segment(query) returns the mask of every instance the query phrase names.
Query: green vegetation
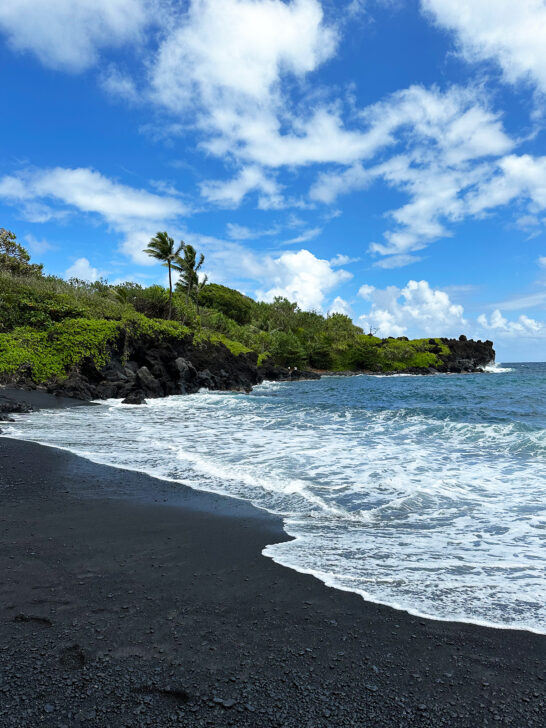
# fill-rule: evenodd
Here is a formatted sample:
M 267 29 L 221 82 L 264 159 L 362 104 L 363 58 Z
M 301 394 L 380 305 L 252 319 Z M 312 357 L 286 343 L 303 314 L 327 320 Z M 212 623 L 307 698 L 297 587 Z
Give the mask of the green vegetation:
M 114 286 L 103 280 L 90 283 L 75 279 L 68 281 L 42 274 L 42 266 L 31 263 L 29 253 L 16 243 L 14 234 L 0 229 L 0 379 L 21 374 L 41 383 L 66 377 L 73 368 L 92 360 L 99 367 L 108 361 L 110 348 L 115 345 L 129 347 L 131 338 L 143 335 L 158 338 L 182 339 L 191 336 L 196 345 L 223 344 L 235 355 L 256 352 L 260 365 L 269 360 L 286 367 L 310 367 L 321 370 L 365 370 L 377 372 L 396 371 L 410 367 L 425 368 L 438 365 L 450 349 L 438 339 L 382 339 L 365 333 L 344 314 L 323 315 L 313 311 L 303 311 L 294 303 L 278 297 L 271 302 L 258 302 L 237 291 L 199 277 L 198 272 L 205 260 L 190 246 L 182 243 L 177 247 L 165 232 L 150 241 L 147 251 L 170 269 L 181 273 L 180 281 L 166 289 L 158 285 L 146 287 L 130 282 Z
M 0 228 L 0 269 L 18 276 L 32 276 L 41 274 L 43 266 L 38 264 L 30 264 L 30 256 L 26 250 L 20 245 L 16 243 L 16 237 L 14 233 L 3 228 Z

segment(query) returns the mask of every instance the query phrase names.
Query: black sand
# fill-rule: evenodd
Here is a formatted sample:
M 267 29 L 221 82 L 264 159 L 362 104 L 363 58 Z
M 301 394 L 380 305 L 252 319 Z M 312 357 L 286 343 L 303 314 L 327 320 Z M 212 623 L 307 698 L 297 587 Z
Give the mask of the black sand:
M 337 726 L 546 726 L 546 636 L 425 620 L 363 601 L 360 597 L 330 589 L 312 577 L 280 567 L 259 553 L 265 545 L 285 538 L 280 521 L 238 501 L 197 492 L 134 473 L 97 465 L 58 450 L 0 437 L 0 727 L 206 726 L 295 727 Z

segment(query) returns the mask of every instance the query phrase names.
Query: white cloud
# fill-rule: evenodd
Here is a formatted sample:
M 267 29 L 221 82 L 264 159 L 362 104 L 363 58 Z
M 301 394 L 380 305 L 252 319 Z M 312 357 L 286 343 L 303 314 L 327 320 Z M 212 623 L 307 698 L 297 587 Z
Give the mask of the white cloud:
M 403 254 L 398 254 L 396 255 L 390 255 L 384 258 L 378 260 L 372 265 L 385 269 L 392 269 L 406 266 L 413 263 L 421 260 L 421 257 L 413 255 Z
M 84 212 L 98 213 L 110 222 L 117 223 L 125 219 L 167 218 L 186 212 L 185 208 L 179 200 L 168 197 L 162 197 L 141 189 L 130 187 L 113 181 L 94 170 L 87 168 L 77 168 L 73 169 L 57 167 L 43 170 L 33 170 L 16 175 L 0 178 L 0 196 L 15 201 L 24 201 L 43 198 L 56 200 L 79 209 Z
M 455 33 L 462 53 L 469 62 L 492 60 L 499 64 L 507 81 L 511 83 L 528 80 L 533 81 L 542 91 L 546 91 L 546 5 L 543 0 L 420 0 L 424 11 L 439 25 Z
M 281 243 L 282 245 L 286 245 L 299 244 L 312 240 L 318 236 L 322 233 L 322 227 L 314 227 L 303 231 L 302 233 Z
M 140 100 L 140 94 L 132 78 L 126 74 L 122 73 L 116 67 L 112 66 L 103 74 L 100 80 L 100 84 L 106 92 L 114 97 L 130 103 L 135 103 Z
M 226 226 L 227 233 L 230 238 L 236 240 L 245 240 L 257 237 L 256 232 L 245 226 L 233 223 L 228 223 Z
M 528 201 L 531 213 L 546 209 L 546 156 L 536 157 L 526 154 L 520 156 L 512 154 L 505 157 L 499 161 L 498 165 L 477 187 L 475 191 L 468 196 L 468 205 L 470 213 L 477 214 L 489 209 L 508 204 L 517 198 L 522 198 Z
M 333 53 L 337 41 L 335 31 L 324 26 L 321 4 L 316 0 L 294 0 L 286 4 L 280 0 L 192 0 L 189 10 L 180 23 L 163 42 L 153 69 L 152 82 L 157 98 L 170 109 L 182 110 L 198 96 L 205 105 L 209 106 L 221 99 L 235 108 L 244 98 L 267 104 L 274 93 L 282 75 L 287 72 L 301 76 L 313 70 Z
M 296 79 L 299 94 L 305 94 L 304 79 L 334 54 L 338 40 L 337 31 L 325 23 L 321 3 L 317 0 L 192 0 L 188 12 L 164 40 L 151 67 L 151 99 L 179 117 L 187 117 L 204 135 L 201 145 L 206 151 L 220 157 L 234 158 L 243 164 L 267 167 L 294 166 L 323 162 L 350 163 L 369 154 L 389 138 L 379 125 L 367 132 L 345 128 L 338 105 L 315 101 L 295 106 L 292 93 Z
M 282 229 L 282 225 L 275 225 L 271 228 L 257 229 L 251 229 L 245 226 L 233 223 L 228 223 L 226 226 L 228 237 L 234 240 L 246 240 L 277 235 Z M 291 227 L 290 220 L 286 225 L 286 227 Z
M 52 169 L 24 171 L 16 175 L 0 177 L 0 199 L 4 198 L 7 202 L 21 207 L 25 213 L 32 210 L 34 205 L 45 202 L 49 205 L 61 206 L 60 212 L 64 214 L 74 209 L 84 213 L 96 214 L 116 231 L 124 234 L 123 250 L 138 262 L 149 263 L 148 258 L 142 252 L 150 237 L 167 222 L 188 213 L 187 207 L 177 198 L 162 196 L 115 182 L 94 170 L 86 168 L 69 169 L 57 167 Z
M 284 296 L 297 303 L 304 309 L 312 308 L 324 310 L 327 297 L 342 283 L 352 278 L 352 274 L 346 270 L 333 268 L 328 260 L 322 259 L 305 249 L 278 254 L 274 253 L 259 254 L 239 243 L 194 233 L 187 230 L 177 230 L 176 234 L 206 254 L 206 271 L 214 282 L 223 283 L 238 290 L 247 291 L 255 298 L 271 301 L 275 296 Z
M 74 278 L 91 282 L 93 282 L 105 275 L 105 271 L 100 271 L 92 266 L 87 258 L 81 257 L 74 262 L 66 271 L 65 276 L 67 279 Z
M 538 265 L 543 268 L 546 268 L 546 256 L 541 256 L 543 257 L 539 257 L 537 260 Z
M 366 300 L 372 300 L 372 296 L 376 289 L 375 287 L 367 284 L 363 284 L 359 289 L 357 295 Z
M 256 292 L 257 297 L 270 301 L 277 296 L 281 296 L 297 302 L 304 309 L 322 309 L 326 295 L 343 282 L 353 277 L 350 273 L 341 269 L 334 270 L 328 261 L 317 257 L 307 250 L 303 249 L 297 252 L 287 252 L 276 258 L 268 256 L 262 260 L 254 258 L 252 269 L 253 277 L 263 280 L 269 287 L 265 286 Z
M 527 309 L 532 308 L 546 304 L 546 291 L 540 291 L 540 292 L 524 295 L 499 302 L 491 305 L 489 308 L 496 308 L 507 311 Z
M 359 163 L 355 163 L 354 165 L 340 172 L 331 172 L 321 173 L 311 188 L 309 194 L 311 199 L 320 202 L 327 204 L 333 203 L 340 195 L 349 193 L 355 190 L 360 190 L 364 189 L 374 181 L 375 175 L 368 171 Z
M 371 303 L 369 312 L 360 317 L 360 323 L 365 330 L 375 332 L 380 336 L 451 336 L 456 337 L 465 332 L 474 337 L 502 339 L 520 335 L 529 338 L 546 338 L 546 324 L 524 315 L 519 316 L 517 320 L 511 321 L 504 317 L 497 306 L 489 318 L 483 313 L 474 320 L 465 319 L 463 307 L 453 302 L 446 291 L 432 288 L 428 282 L 410 280 L 403 289 L 393 286 L 381 289 L 365 284 L 359 289 L 358 296 Z M 532 305 L 531 296 L 521 300 L 520 304 Z M 542 302 L 546 301 L 546 293 L 542 293 Z
M 95 64 L 98 58 L 99 50 L 108 46 L 117 46 L 138 40 L 151 15 L 147 10 L 147 0 L 47 0 L 10 0 L 0 4 L 0 30 L 7 35 L 8 43 L 14 50 L 33 52 L 45 66 L 76 72 L 81 71 Z
M 192 0 L 189 10 L 162 43 L 152 66 L 150 79 L 152 100 L 179 116 L 189 117 L 205 136 L 200 145 L 207 151 L 219 157 L 232 157 L 247 164 L 273 167 L 304 164 L 316 161 L 352 160 L 368 143 L 360 134 L 346 131 L 337 110 L 312 105 L 306 119 L 294 112 L 289 93 L 284 93 L 287 80 L 300 82 L 334 54 L 338 38 L 336 29 L 325 25 L 321 3 L 317 0 Z
M 484 313 L 477 317 L 478 324 L 487 330 L 495 332 L 499 334 L 537 337 L 546 335 L 546 328 L 545 324 L 529 317 L 525 315 L 521 315 L 516 321 L 510 321 L 504 317 L 499 309 L 495 309 L 488 320 Z
M 385 336 L 417 335 L 432 336 L 458 335 L 467 323 L 462 306 L 452 303 L 447 293 L 438 289 L 433 289 L 426 280 L 418 281 L 410 280 L 403 289 L 393 286 L 381 290 L 364 284 L 359 291 L 360 296 L 371 301 L 372 305 L 368 313 L 359 318 L 365 330 L 377 330 L 378 335 Z
M 390 187 L 410 195 L 409 203 L 387 214 L 396 226 L 385 233 L 385 242 L 370 244 L 371 253 L 393 257 L 379 262 L 380 267 L 397 267 L 417 260 L 410 253 L 449 233 L 444 223 L 458 221 L 468 214 L 463 198 L 473 186 L 488 177 L 494 159 L 509 152 L 515 146 L 503 129 L 498 116 L 488 110 L 477 90 L 453 86 L 446 91 L 413 86 L 405 90 L 394 93 L 386 99 L 363 110 L 361 116 L 365 126 L 365 133 L 377 142 L 371 153 L 394 151 L 385 161 L 370 164 L 365 168 L 360 160 L 341 171 L 322 173 L 310 190 L 311 199 L 326 203 L 333 203 L 338 195 L 365 188 L 374 182 L 382 181 Z
M 42 254 L 51 251 L 58 249 L 53 245 L 46 240 L 45 239 L 39 240 L 32 234 L 26 234 L 24 239 L 29 248 L 32 253 L 37 254 Z
M 356 262 L 360 261 L 360 258 L 347 256 L 348 255 L 338 253 L 334 257 L 330 259 L 330 265 L 333 267 L 337 267 L 350 264 Z
M 256 191 L 260 193 L 259 206 L 265 209 L 283 207 L 283 201 L 279 185 L 272 179 L 267 177 L 259 167 L 250 166 L 242 168 L 238 176 L 228 181 L 208 181 L 200 185 L 201 193 L 207 200 L 229 208 L 237 208 L 245 196 L 251 192 Z
M 351 307 L 349 303 L 338 295 L 333 301 L 329 308 L 329 313 L 340 313 L 351 317 Z

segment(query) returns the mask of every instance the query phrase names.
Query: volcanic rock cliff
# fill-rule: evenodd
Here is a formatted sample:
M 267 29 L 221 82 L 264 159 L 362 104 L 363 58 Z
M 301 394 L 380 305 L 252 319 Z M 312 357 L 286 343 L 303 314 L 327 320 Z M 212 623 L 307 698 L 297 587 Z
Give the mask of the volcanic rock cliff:
M 133 342 L 129 351 L 125 350 L 120 342 L 118 346 L 113 348 L 109 362 L 98 369 L 92 361 L 87 361 L 62 382 L 54 382 L 47 388 L 50 392 L 83 400 L 117 398 L 127 399 L 127 403 L 140 403 L 147 397 L 161 397 L 177 394 L 193 394 L 204 388 L 215 390 L 250 391 L 253 386 L 267 379 L 278 380 L 288 380 L 300 378 L 320 378 L 312 372 L 291 372 L 268 361 L 258 368 L 258 355 L 252 352 L 235 355 L 222 343 L 207 343 L 196 345 L 190 335 L 183 340 L 168 340 L 143 335 Z
M 122 398 L 129 404 L 140 404 L 147 398 L 196 393 L 202 388 L 249 392 L 253 386 L 265 380 L 290 381 L 301 379 L 319 379 L 320 375 L 312 371 L 288 369 L 276 365 L 270 358 L 258 365 L 258 355 L 253 352 L 234 354 L 222 343 L 203 342 L 196 344 L 191 336 L 180 339 L 143 334 L 131 341 L 130 348 L 122 338 L 112 346 L 107 364 L 99 366 L 91 359 L 84 360 L 65 380 L 50 382 L 47 388 L 49 392 L 82 400 Z M 449 354 L 437 354 L 441 363 L 434 367 L 408 369 L 403 371 L 414 374 L 463 373 L 481 371 L 496 358 L 492 342 L 473 341 L 461 338 L 440 340 L 449 348 Z M 36 386 L 30 379 L 18 378 L 15 384 L 32 388 Z

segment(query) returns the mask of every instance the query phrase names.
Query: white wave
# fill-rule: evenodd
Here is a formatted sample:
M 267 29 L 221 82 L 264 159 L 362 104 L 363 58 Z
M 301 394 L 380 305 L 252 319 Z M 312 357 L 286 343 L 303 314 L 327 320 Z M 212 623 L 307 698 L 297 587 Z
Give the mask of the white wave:
M 514 370 L 513 368 L 503 367 L 501 363 L 494 362 L 484 367 L 484 371 L 488 373 L 493 373 L 497 374 L 513 372 Z

